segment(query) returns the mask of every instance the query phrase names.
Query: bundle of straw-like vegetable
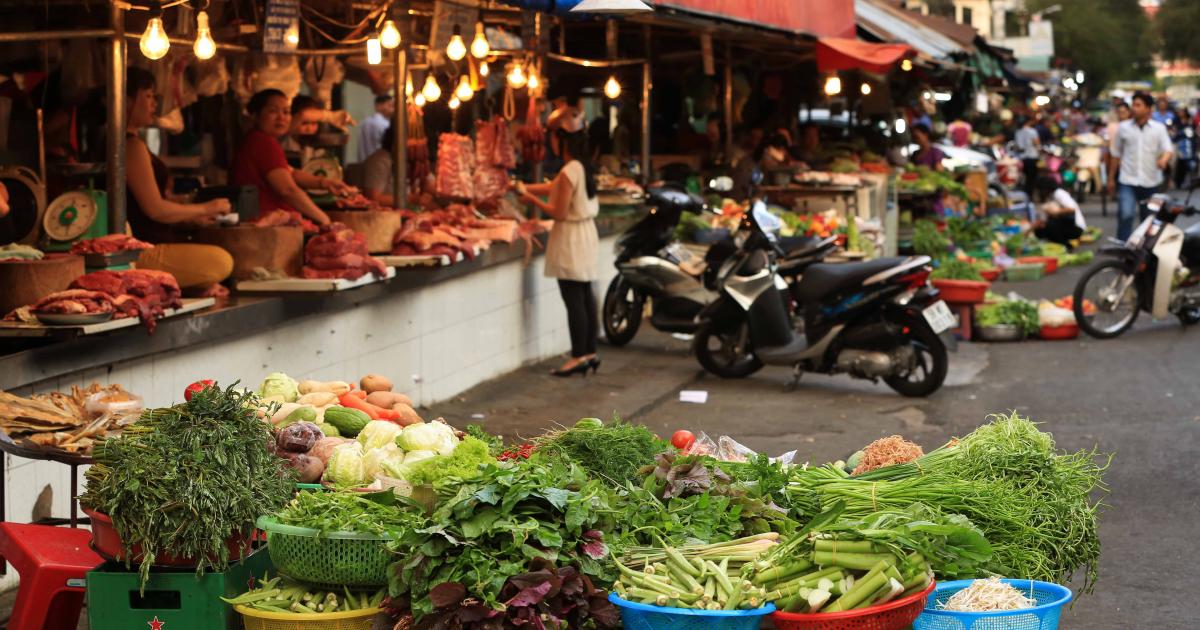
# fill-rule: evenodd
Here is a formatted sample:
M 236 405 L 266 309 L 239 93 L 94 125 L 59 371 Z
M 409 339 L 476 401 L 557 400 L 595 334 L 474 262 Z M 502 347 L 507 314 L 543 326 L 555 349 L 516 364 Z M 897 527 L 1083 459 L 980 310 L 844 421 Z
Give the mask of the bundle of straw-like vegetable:
M 850 479 L 842 469 L 832 466 L 797 471 L 788 490 L 793 509 L 814 515 L 823 505 L 838 500 L 844 501 L 847 515 L 863 515 L 920 502 L 943 512 L 964 515 L 981 529 L 993 548 L 993 556 L 983 572 L 1059 582 L 1067 581 L 1078 568 L 1086 568 L 1085 592 L 1090 591 L 1097 576 L 1099 549 L 1096 515 L 1101 503 L 1091 498 L 1092 491 L 1106 491 L 1102 478 L 1108 457 L 1099 462 L 1096 451 L 1058 452 L 1050 435 L 1038 430 L 1035 424 L 1015 414 L 994 417 L 989 424 L 913 462 L 880 469 Z

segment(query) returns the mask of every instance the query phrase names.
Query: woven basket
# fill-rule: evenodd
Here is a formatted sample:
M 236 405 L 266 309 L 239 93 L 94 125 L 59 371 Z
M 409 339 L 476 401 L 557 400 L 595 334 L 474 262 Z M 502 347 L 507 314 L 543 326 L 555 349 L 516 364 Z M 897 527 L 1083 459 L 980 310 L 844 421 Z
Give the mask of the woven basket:
M 360 532 L 322 532 L 318 530 L 279 524 L 273 517 L 265 516 L 258 520 L 258 526 L 267 532 L 268 549 L 272 562 L 279 573 L 299 581 L 327 587 L 378 587 L 388 584 L 388 568 L 396 559 L 386 548 L 390 537 Z

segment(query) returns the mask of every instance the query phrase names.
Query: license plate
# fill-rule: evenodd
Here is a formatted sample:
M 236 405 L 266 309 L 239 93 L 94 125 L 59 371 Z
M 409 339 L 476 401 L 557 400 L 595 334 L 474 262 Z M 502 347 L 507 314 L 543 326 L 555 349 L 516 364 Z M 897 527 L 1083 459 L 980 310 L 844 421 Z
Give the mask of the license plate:
M 939 334 L 958 325 L 957 319 L 951 311 L 944 301 L 940 300 L 922 310 L 923 316 L 935 334 Z

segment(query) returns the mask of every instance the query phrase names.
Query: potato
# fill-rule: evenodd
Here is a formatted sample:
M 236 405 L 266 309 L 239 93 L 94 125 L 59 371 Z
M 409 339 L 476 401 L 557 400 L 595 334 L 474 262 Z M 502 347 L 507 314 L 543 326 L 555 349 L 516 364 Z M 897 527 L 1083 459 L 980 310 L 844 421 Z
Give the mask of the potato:
M 307 394 L 315 392 L 329 392 L 340 396 L 350 391 L 352 386 L 348 383 L 340 381 L 321 382 L 312 380 L 304 380 L 299 383 L 298 389 L 301 394 Z
M 412 407 L 412 400 L 406 395 L 393 392 L 381 391 L 376 391 L 368 394 L 365 399 L 366 403 L 386 409 L 390 409 L 397 404 L 404 404 Z
M 393 389 L 393 385 L 387 377 L 376 374 L 368 374 L 361 379 L 360 384 L 361 389 L 369 394 L 375 392 L 389 392 Z
M 398 423 L 402 426 L 406 426 L 423 422 L 423 420 L 411 406 L 403 403 L 398 403 L 392 406 L 392 410 L 399 412 L 400 416 Z

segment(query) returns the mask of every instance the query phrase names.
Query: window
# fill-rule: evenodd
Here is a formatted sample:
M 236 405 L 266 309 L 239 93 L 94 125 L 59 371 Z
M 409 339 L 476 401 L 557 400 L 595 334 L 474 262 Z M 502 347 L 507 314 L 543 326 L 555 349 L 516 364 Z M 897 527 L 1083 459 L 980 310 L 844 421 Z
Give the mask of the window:
M 953 18 L 955 14 L 954 0 L 928 0 L 926 4 L 928 8 L 928 14 L 933 15 Z
M 973 25 L 973 12 L 971 8 L 967 7 L 961 7 L 961 19 L 959 20 L 961 24 L 969 25 Z
M 1019 12 L 1010 10 L 1005 12 L 1004 19 L 1005 37 L 1024 37 L 1028 35 L 1026 16 Z

